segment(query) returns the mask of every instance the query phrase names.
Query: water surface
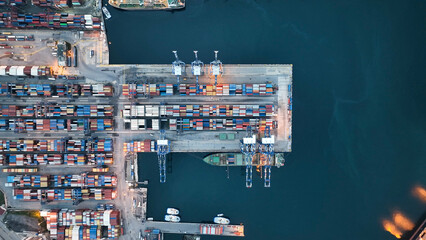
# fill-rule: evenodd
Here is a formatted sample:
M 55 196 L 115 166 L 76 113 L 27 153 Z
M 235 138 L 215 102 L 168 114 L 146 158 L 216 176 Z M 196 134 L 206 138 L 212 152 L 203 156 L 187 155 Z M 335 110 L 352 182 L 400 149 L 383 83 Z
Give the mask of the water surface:
M 230 179 L 226 178 L 225 169 L 206 165 L 200 159 L 204 154 L 173 154 L 172 169 L 166 184 L 158 183 L 156 155 L 141 159 L 141 175 L 150 180 L 149 197 L 149 215 L 161 220 L 166 207 L 173 206 L 181 208 L 183 221 L 208 221 L 217 213 L 227 213 L 233 223 L 245 223 L 247 240 L 270 239 L 393 239 L 383 228 L 381 221 L 392 218 L 393 211 L 398 210 L 414 222 L 426 211 L 426 205 L 412 195 L 413 186 L 420 185 L 426 188 L 426 111 L 424 105 L 426 101 L 426 46 L 426 3 L 420 0 L 412 1 L 310 1 L 188 0 L 186 10 L 171 12 L 127 12 L 109 8 L 113 17 L 107 23 L 111 63 L 169 63 L 173 61 L 172 50 L 178 50 L 181 59 L 188 63 L 193 60 L 192 50 L 199 50 L 199 57 L 206 63 L 213 60 L 213 50 L 220 50 L 219 56 L 223 63 L 294 63 L 293 152 L 287 156 L 287 165 L 281 169 L 273 169 L 272 188 L 265 189 L 261 180 L 255 177 L 253 189 L 246 189 L 239 168 L 232 169 Z

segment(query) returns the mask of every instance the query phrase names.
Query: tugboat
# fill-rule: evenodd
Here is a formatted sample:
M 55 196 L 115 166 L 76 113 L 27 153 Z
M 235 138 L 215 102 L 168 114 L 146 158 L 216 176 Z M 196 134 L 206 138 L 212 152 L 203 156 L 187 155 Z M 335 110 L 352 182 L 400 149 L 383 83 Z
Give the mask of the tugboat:
M 102 7 L 102 10 L 105 16 L 106 21 L 107 20 L 111 18 L 111 14 L 110 13 L 106 7 Z
M 165 215 L 165 221 L 172 222 L 176 222 L 174 223 L 180 222 L 180 217 L 175 215 Z
M 179 210 L 175 208 L 167 208 L 167 214 L 172 215 L 179 215 Z
M 218 214 L 214 219 L 214 223 L 219 224 L 226 225 L 230 223 L 230 220 L 228 218 L 224 217 L 223 218 L 223 214 Z

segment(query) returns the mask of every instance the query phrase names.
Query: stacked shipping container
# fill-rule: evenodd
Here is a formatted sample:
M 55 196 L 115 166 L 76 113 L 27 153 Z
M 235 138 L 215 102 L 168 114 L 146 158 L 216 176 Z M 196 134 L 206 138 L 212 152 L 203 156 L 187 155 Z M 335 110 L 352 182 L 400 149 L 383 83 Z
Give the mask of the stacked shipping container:
M 104 239 L 118 239 L 121 222 L 120 219 L 120 212 L 116 210 L 92 211 L 94 210 L 73 210 L 64 209 L 60 210 L 51 210 L 41 211 L 40 215 L 46 219 L 47 227 L 50 232 L 50 236 L 55 239 Z M 102 234 L 101 227 L 107 228 L 107 235 Z
M 0 66 L 0 76 L 8 76 L 6 75 L 13 76 L 51 76 L 52 72 L 51 67 L 45 66 Z M 24 36 L 22 36 L 22 39 L 24 39 Z M 12 38 L 15 39 L 17 38 Z
M 95 29 L 100 29 L 101 24 L 99 18 L 88 15 L 82 15 L 67 13 L 47 13 L 31 14 L 27 14 L 12 12 L 4 12 L 0 14 L 0 27 L 15 28 L 36 28 L 67 29 L 86 29 L 90 30 Z M 63 0 L 52 0 L 58 2 L 59 2 L 59 7 L 65 7 Z M 44 2 L 41 3 L 36 1 L 36 5 L 43 5 Z
M 168 96 L 176 94 L 183 95 L 188 95 L 225 96 L 234 96 L 238 95 L 251 96 L 262 96 L 273 95 L 277 89 L 271 84 L 267 83 L 265 84 L 219 84 L 215 87 L 212 85 L 199 85 L 198 94 L 197 91 L 196 84 L 180 84 L 176 92 L 172 84 L 123 84 L 123 95 L 130 98 L 134 97 L 157 96 Z
M 155 152 L 156 142 L 153 140 L 152 140 L 146 139 L 148 140 L 140 141 L 133 141 L 126 143 L 123 144 L 123 149 L 125 153 L 130 152 Z
M 116 192 L 114 189 L 98 188 L 80 189 L 82 188 L 58 189 L 16 189 L 16 187 L 13 191 L 13 195 L 14 199 L 18 200 L 29 201 L 62 201 L 85 200 L 112 200 L 116 198 Z
M 101 86 L 97 85 L 93 85 L 94 87 L 91 85 L 67 84 L 58 84 L 54 85 L 50 84 L 24 84 L 11 83 L 7 84 L 0 84 L 0 95 L 10 95 L 20 97 L 76 97 L 83 96 L 108 97 L 113 95 L 113 90 L 112 86 L 104 85 Z
M 52 119 L 27 119 L 19 118 L 13 119 L 9 118 L 7 119 L 0 119 L 0 131 L 13 131 L 17 132 L 40 131 L 83 131 L 87 130 L 96 131 L 113 131 L 113 119 Z

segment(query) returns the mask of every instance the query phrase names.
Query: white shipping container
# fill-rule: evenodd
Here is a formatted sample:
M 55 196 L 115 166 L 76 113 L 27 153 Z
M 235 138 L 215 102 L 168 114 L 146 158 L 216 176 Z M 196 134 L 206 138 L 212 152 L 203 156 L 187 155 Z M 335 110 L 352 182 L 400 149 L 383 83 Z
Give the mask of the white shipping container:
M 2 76 L 6 75 L 6 67 L 8 66 L 0 66 L 0 75 Z
M 18 66 L 11 66 L 9 70 L 9 75 L 14 76 L 18 75 L 17 74 L 17 70 Z

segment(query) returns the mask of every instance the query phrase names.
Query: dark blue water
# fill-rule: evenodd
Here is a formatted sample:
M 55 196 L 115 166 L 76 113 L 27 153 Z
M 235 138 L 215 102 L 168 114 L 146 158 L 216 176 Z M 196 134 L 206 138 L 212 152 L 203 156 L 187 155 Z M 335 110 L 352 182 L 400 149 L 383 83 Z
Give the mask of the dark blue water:
M 199 57 L 207 63 L 213 59 L 213 50 L 220 50 L 219 57 L 225 63 L 294 63 L 294 94 L 293 151 L 287 158 L 287 166 L 278 170 L 273 168 L 272 188 L 264 189 L 261 180 L 257 178 L 252 189 L 246 189 L 239 168 L 232 169 L 230 179 L 226 178 L 225 169 L 206 165 L 200 160 L 203 154 L 174 154 L 171 173 L 166 184 L 158 183 L 156 156 L 143 157 L 141 175 L 150 180 L 149 195 L 149 215 L 161 220 L 166 207 L 173 206 L 181 208 L 183 221 L 209 221 L 217 213 L 226 213 L 233 223 L 245 223 L 247 240 L 270 239 L 395 239 L 381 226 L 384 219 L 391 219 L 396 209 L 414 222 L 426 211 L 426 205 L 411 194 L 415 185 L 426 187 L 426 27 L 426 1 L 295 1 L 191 0 L 184 11 L 168 12 L 126 12 L 109 8 L 113 17 L 107 24 L 111 63 L 169 63 L 174 59 L 170 50 L 178 50 L 181 59 L 188 63 L 193 60 L 192 50 L 200 50 Z

